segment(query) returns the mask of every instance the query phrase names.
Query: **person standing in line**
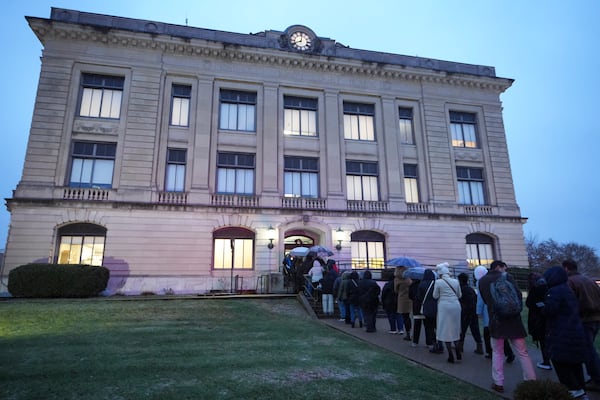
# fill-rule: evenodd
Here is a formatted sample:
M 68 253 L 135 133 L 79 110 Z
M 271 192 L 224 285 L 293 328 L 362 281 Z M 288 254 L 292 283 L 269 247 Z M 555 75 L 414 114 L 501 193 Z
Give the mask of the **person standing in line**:
M 588 357 L 585 362 L 586 370 L 592 381 L 587 383 L 586 388 L 592 391 L 600 391 L 600 357 L 594 345 L 595 340 L 600 329 L 600 289 L 595 282 L 578 272 L 577 263 L 572 260 L 564 260 L 561 266 L 566 270 L 568 278 L 568 285 L 574 293 L 578 301 L 580 316 L 588 341 L 589 350 Z
M 436 271 L 439 277 L 435 282 L 433 292 L 433 298 L 438 300 L 438 307 L 436 329 L 436 336 L 438 341 L 444 342 L 449 355 L 447 360 L 450 364 L 455 362 L 454 356 L 452 350 L 453 342 L 457 361 L 462 360 L 462 355 L 459 347 L 459 343 L 461 332 L 461 310 L 460 299 L 462 295 L 461 289 L 458 280 L 450 277 L 449 266 L 447 262 L 436 265 Z
M 359 327 L 363 328 L 364 318 L 363 311 L 359 304 L 359 297 L 358 288 L 359 276 L 356 271 L 352 271 L 349 276 L 347 287 L 347 293 L 350 312 L 351 327 L 354 328 L 357 317 L 359 321 Z
M 426 269 L 424 272 L 424 276 L 418 288 L 418 295 L 422 302 L 421 310 L 420 314 L 424 315 L 425 318 L 423 322 L 425 330 L 426 345 L 429 347 L 429 351 L 433 353 L 440 354 L 444 352 L 442 343 L 436 340 L 436 329 L 437 307 L 437 300 L 433 298 L 433 289 L 436 278 L 434 272 L 430 269 Z
M 422 303 L 419 297 L 418 289 L 420 284 L 420 280 L 416 279 L 412 279 L 412 282 L 409 288 L 409 297 L 412 302 L 413 328 L 412 337 L 412 347 L 416 347 L 418 346 L 421 333 L 421 329 L 425 318 L 421 311 L 421 307 Z
M 405 334 L 404 340 L 409 341 L 411 340 L 411 323 L 410 314 L 412 307 L 412 302 L 409 297 L 408 294 L 409 287 L 411 283 L 411 279 L 403 276 L 406 267 L 401 266 L 396 268 L 394 274 L 394 290 L 397 296 L 397 314 L 398 334 L 402 334 L 403 330 Z
M 323 313 L 327 316 L 332 316 L 334 313 L 334 284 L 338 276 L 335 270 L 333 268 L 326 271 L 323 278 L 321 285 L 322 295 L 322 303 Z
M 382 306 L 386 314 L 389 323 L 390 329 L 387 333 L 394 334 L 399 333 L 398 329 L 397 318 L 397 296 L 394 290 L 394 276 L 392 270 L 385 270 L 386 278 L 387 281 L 383 287 L 381 294 L 381 298 Z
M 380 288 L 376 281 L 372 279 L 371 271 L 367 270 L 363 272 L 363 277 L 358 284 L 358 292 L 360 309 L 362 310 L 366 327 L 366 332 L 372 333 L 376 332 L 376 316 L 379 303 Z
M 560 382 L 567 387 L 572 397 L 576 399 L 587 399 L 585 391 L 585 382 L 583 370 L 583 363 L 588 357 L 589 348 L 585 331 L 579 315 L 579 307 L 577 298 L 567 284 L 568 279 L 566 270 L 559 266 L 555 266 L 548 269 L 544 274 L 548 289 L 541 308 L 546 320 L 546 341 L 548 353 Z
M 497 281 L 503 274 L 507 274 L 507 279 L 514 287 L 518 294 L 522 296 L 521 292 L 518 288 L 512 276 L 506 272 L 507 264 L 500 260 L 494 260 L 490 267 L 490 271 L 482 277 L 479 283 L 479 287 L 483 299 L 486 304 L 489 315 L 489 325 L 493 351 L 492 356 L 492 378 L 493 380 L 492 389 L 500 393 L 504 392 L 504 343 L 507 339 L 515 349 L 520 362 L 524 380 L 536 380 L 536 374 L 530 357 L 525 339 L 527 334 L 521 318 L 520 314 L 511 317 L 503 318 L 496 313 L 494 307 L 494 300 L 491 293 L 491 285 Z
M 528 331 L 533 341 L 537 344 L 540 349 L 543 361 L 536 363 L 536 367 L 547 370 L 551 370 L 552 368 L 545 344 L 546 326 L 546 321 L 542 311 L 547 290 L 547 285 L 545 280 L 542 275 L 536 272 L 532 272 L 528 274 L 528 295 L 526 301 L 526 305 L 529 311 L 528 316 Z
M 343 323 L 346 319 L 346 309 L 344 300 L 342 298 L 342 292 L 343 276 L 345 273 L 348 277 L 350 272 L 342 272 L 342 274 L 337 274 L 337 278 L 334 282 L 334 288 L 333 286 L 334 294 L 334 301 L 338 304 L 338 308 L 340 313 L 340 317 L 339 321 Z
M 460 339 L 458 345 L 458 350 L 462 353 L 467 330 L 470 329 L 472 336 L 476 343 L 476 349 L 474 352 L 477 354 L 483 354 L 483 345 L 481 335 L 479 328 L 479 322 L 476 311 L 477 299 L 477 295 L 475 291 L 468 283 L 468 275 L 465 273 L 461 273 L 458 277 L 462 294 L 460 299 L 461 309 L 461 328 Z

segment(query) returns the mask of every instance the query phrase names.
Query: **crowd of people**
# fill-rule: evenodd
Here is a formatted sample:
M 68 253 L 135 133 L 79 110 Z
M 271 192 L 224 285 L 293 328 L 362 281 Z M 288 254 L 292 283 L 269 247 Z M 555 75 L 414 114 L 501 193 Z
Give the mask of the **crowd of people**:
M 504 393 L 504 364 L 518 360 L 521 368 L 523 380 L 536 380 L 535 366 L 541 369 L 554 370 L 558 379 L 568 390 L 572 397 L 582 400 L 587 399 L 586 390 L 600 391 L 600 358 L 594 345 L 600 326 L 600 289 L 595 281 L 579 273 L 575 261 L 565 260 L 562 265 L 549 268 L 544 273 L 530 272 L 525 302 L 513 276 L 507 272 L 508 265 L 500 260 L 493 261 L 489 269 L 480 265 L 472 271 L 473 287 L 468 284 L 472 277 L 462 272 L 456 279 L 451 275 L 448 263 L 442 263 L 433 268 L 425 268 L 421 280 L 407 277 L 407 267 L 402 266 L 382 272 L 382 279 L 386 281 L 381 289 L 369 270 L 364 271 L 361 278 L 357 271 L 339 271 L 323 260 L 312 260 L 309 268 L 305 267 L 305 273 L 321 286 L 323 302 L 323 312 L 327 315 L 334 315 L 334 302 L 338 306 L 340 321 L 371 333 L 377 331 L 377 313 L 380 306 L 384 310 L 389 328 L 388 333 L 400 335 L 414 347 L 418 346 L 424 331 L 424 341 L 431 353 L 446 354 L 448 363 L 461 362 L 467 330 L 475 343 L 475 353 L 491 359 L 492 390 Z M 533 365 L 526 341 L 528 334 L 540 351 L 540 361 Z M 528 317 L 525 325 L 520 312 L 523 306 L 528 307 Z M 509 312 L 511 297 L 519 308 Z M 586 382 L 585 373 L 590 376 Z

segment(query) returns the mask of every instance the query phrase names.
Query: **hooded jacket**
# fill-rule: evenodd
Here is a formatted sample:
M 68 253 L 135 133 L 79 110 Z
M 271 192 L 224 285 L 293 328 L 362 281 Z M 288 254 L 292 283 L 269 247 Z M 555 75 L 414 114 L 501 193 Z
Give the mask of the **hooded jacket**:
M 435 278 L 434 272 L 429 269 L 424 270 L 424 275 L 423 279 L 419 285 L 418 291 L 419 295 L 419 299 L 422 299 L 422 303 L 423 313 L 427 318 L 431 318 L 435 319 L 437 314 L 437 300 L 433 298 L 433 294 Z M 431 288 L 428 290 L 431 284 Z
M 567 284 L 567 273 L 561 266 L 555 266 L 547 270 L 544 274 L 548 289 L 544 301 L 543 313 L 546 318 L 546 347 L 550 358 L 559 362 L 574 363 L 584 362 L 588 353 L 586 337 L 579 314 L 578 300 Z

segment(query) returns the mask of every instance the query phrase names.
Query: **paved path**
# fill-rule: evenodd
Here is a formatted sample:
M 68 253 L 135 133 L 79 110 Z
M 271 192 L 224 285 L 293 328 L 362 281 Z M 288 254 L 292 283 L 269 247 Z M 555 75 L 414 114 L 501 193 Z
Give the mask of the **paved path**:
M 322 322 L 336 329 L 393 352 L 413 361 L 493 392 L 491 388 L 492 381 L 491 376 L 491 360 L 474 353 L 475 343 L 471 336 L 467 336 L 464 345 L 463 361 L 453 364 L 447 363 L 447 353 L 441 354 L 434 354 L 430 353 L 424 343 L 424 332 L 421 333 L 421 343 L 416 347 L 411 347 L 411 342 L 403 340 L 403 335 L 387 334 L 389 328 L 387 319 L 377 318 L 378 331 L 374 333 L 368 333 L 362 328 L 354 328 L 336 319 L 321 319 Z M 522 381 L 522 374 L 518 358 L 511 364 L 506 364 L 504 369 L 505 377 L 503 398 L 512 399 L 515 386 Z M 537 378 L 558 381 L 555 372 L 540 369 L 536 367 Z M 534 364 L 541 360 L 540 351 L 534 347 L 530 347 L 529 352 Z M 588 391 L 587 393 L 590 400 L 600 400 L 600 393 Z

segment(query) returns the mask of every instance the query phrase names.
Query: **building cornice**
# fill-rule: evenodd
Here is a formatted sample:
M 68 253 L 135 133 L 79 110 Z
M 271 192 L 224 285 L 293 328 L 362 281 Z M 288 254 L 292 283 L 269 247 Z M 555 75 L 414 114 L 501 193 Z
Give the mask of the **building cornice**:
M 425 67 L 417 67 L 389 62 L 375 62 L 364 59 L 339 56 L 327 56 L 320 54 L 306 54 L 273 48 L 239 44 L 207 39 L 152 33 L 153 28 L 145 28 L 147 31 L 120 29 L 106 26 L 103 30 L 98 26 L 89 24 L 59 21 L 33 17 L 27 17 L 30 26 L 42 44 L 55 40 L 88 42 L 98 45 L 157 51 L 167 54 L 209 58 L 262 64 L 272 66 L 304 69 L 313 71 L 348 74 L 391 80 L 403 80 L 474 88 L 502 93 L 512 85 L 513 79 L 495 77 L 492 67 L 472 66 L 481 69 L 484 76 L 436 69 L 437 60 L 419 59 L 419 64 Z M 457 65 L 456 70 L 463 64 L 445 62 L 449 65 Z M 367 51 L 356 50 L 357 57 Z M 147 22 L 145 26 L 153 27 L 154 22 Z

